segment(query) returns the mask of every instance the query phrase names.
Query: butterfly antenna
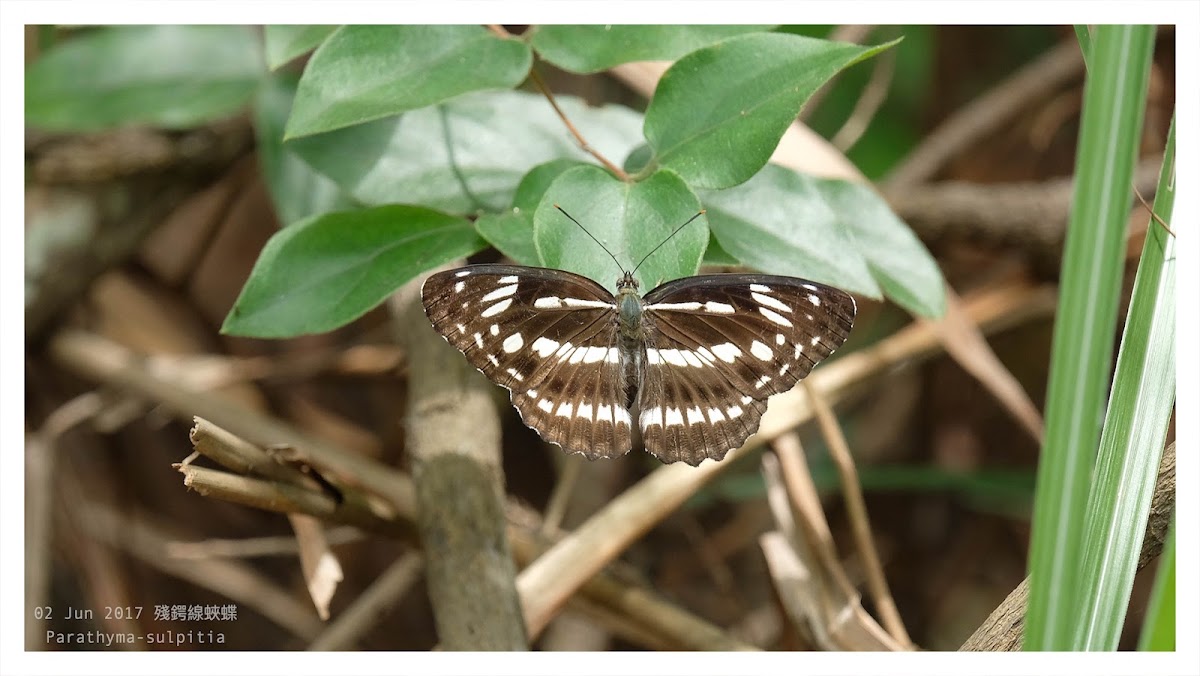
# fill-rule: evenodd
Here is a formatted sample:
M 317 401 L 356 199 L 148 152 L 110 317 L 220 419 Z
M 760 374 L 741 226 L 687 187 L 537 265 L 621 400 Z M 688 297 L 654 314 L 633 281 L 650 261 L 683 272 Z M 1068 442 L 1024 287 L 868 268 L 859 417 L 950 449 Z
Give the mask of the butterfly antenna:
M 706 213 L 706 210 L 702 209 L 700 211 L 672 232 L 670 236 L 669 236 L 653 249 L 636 265 L 631 274 L 636 272 L 640 265 L 644 263 L 647 259 L 685 227 L 697 218 Z
M 571 216 L 557 204 L 552 205 L 565 215 L 569 219 L 577 225 L 611 257 L 624 275 L 625 269 L 621 265 L 614 255 L 578 221 Z

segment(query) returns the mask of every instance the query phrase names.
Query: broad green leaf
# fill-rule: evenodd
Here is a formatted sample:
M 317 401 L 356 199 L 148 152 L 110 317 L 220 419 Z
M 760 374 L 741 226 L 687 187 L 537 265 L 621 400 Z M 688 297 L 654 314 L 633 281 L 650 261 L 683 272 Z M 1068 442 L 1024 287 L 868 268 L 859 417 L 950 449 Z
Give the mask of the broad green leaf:
M 288 138 L 305 136 L 371 121 L 438 103 L 475 90 L 512 88 L 527 76 L 532 58 L 529 46 L 518 40 L 499 37 L 479 26 L 441 26 L 348 26 L 340 28 L 319 47 L 310 60 L 301 79 L 287 133 Z
M 497 249 L 522 265 L 537 266 L 541 264 L 535 247 L 533 215 L 545 191 L 556 177 L 567 170 L 582 165 L 578 160 L 561 159 L 549 162 L 534 168 L 523 178 L 516 191 L 511 209 L 498 214 L 483 214 L 475 222 L 476 230 Z
M 477 235 L 469 221 L 423 208 L 404 205 L 389 205 L 364 210 L 323 214 L 279 231 L 267 243 L 237 301 L 225 321 L 222 332 L 235 335 L 276 338 L 328 331 L 350 322 L 377 305 L 402 284 L 433 267 L 481 250 L 487 244 Z
M 1176 398 L 1176 329 L 1175 238 L 1152 220 L 1148 225 L 1120 345 L 1087 507 L 1082 578 L 1095 581 L 1083 594 L 1083 613 L 1077 613 L 1079 632 L 1078 647 L 1088 650 L 1116 650 L 1122 632 L 1163 449 Z M 1174 126 L 1172 122 L 1154 203 L 1153 212 L 1170 226 L 1175 198 Z
M 469 214 L 481 211 L 503 212 L 512 202 L 514 190 L 524 175 L 538 165 L 560 158 L 591 159 L 578 145 L 543 97 L 519 92 L 491 92 L 466 95 L 439 106 L 412 111 L 401 116 L 289 142 L 288 146 L 364 204 L 410 203 L 423 205 L 450 213 Z M 623 157 L 641 141 L 641 116 L 622 106 L 591 107 L 576 97 L 560 97 L 557 102 L 593 147 L 609 157 Z
M 691 51 L 720 40 L 744 33 L 769 30 L 772 26 L 734 25 L 546 25 L 538 27 L 532 38 L 532 44 L 542 58 L 566 70 L 581 73 L 592 73 L 633 61 L 673 60 Z
M 1129 188 L 1140 139 L 1154 39 L 1154 26 L 1100 25 L 1094 35 L 1083 100 L 1072 203 L 1064 248 L 1057 317 L 1055 321 L 1047 394 L 1045 437 L 1039 462 L 1030 552 L 1030 584 L 1024 650 L 1079 650 L 1080 614 L 1096 582 L 1081 575 L 1089 493 L 1109 386 L 1131 192 Z
M 280 223 L 287 225 L 316 214 L 354 208 L 360 206 L 328 178 L 317 172 L 282 143 L 283 128 L 287 119 L 295 89 L 295 78 L 284 73 L 267 78 L 258 94 L 255 115 L 255 130 L 257 138 L 258 156 Z
M 941 316 L 945 310 L 945 283 L 936 261 L 907 225 L 896 216 L 878 194 L 866 185 L 839 180 L 819 179 L 796 174 L 802 180 L 811 181 L 830 208 L 840 226 L 854 238 L 856 248 L 865 258 L 870 272 L 887 297 L 914 314 L 932 318 Z
M 664 74 L 646 112 L 645 137 L 654 149 L 658 165 L 675 170 L 695 188 L 724 189 L 746 181 L 764 166 L 784 133 L 809 97 L 836 73 L 895 44 L 867 47 L 784 34 L 759 33 L 732 38 L 693 52 L 679 60 Z
M 854 237 L 826 202 L 814 179 L 774 165 L 770 165 L 749 181 L 737 188 L 703 193 L 710 228 L 723 249 L 744 264 L 767 273 L 800 277 L 880 299 L 882 293 Z
M 612 254 L 624 269 L 631 270 L 658 245 L 663 244 L 637 271 L 643 294 L 661 282 L 696 274 L 708 240 L 708 231 L 703 215 L 671 237 L 672 233 L 700 211 L 700 201 L 678 175 L 668 170 L 660 171 L 637 183 L 623 183 L 603 169 L 589 165 L 568 170 L 556 178 L 544 194 L 535 214 L 535 240 L 540 259 L 545 267 L 567 270 L 589 277 L 611 290 L 622 275 L 618 265 L 590 236 L 553 206 L 558 205 L 573 217 Z
M 25 122 L 34 127 L 59 131 L 92 131 L 124 125 L 143 124 L 169 128 L 189 128 L 234 114 L 250 100 L 264 72 L 259 40 L 249 29 L 241 26 L 125 26 L 96 29 L 60 44 L 25 69 Z
M 708 266 L 738 266 L 742 263 L 722 248 L 716 238 L 710 234 L 710 240 L 705 252 L 703 259 L 702 264 Z
M 264 41 L 268 67 L 274 70 L 321 44 L 339 26 L 333 25 L 266 25 L 264 29 Z

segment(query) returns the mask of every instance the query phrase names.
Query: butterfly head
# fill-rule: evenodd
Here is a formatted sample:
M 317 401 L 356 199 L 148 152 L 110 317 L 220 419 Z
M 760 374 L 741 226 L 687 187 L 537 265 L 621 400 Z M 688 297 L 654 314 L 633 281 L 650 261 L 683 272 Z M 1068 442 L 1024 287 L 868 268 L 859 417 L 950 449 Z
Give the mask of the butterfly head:
M 618 293 L 628 290 L 637 291 L 639 287 L 639 283 L 634 276 L 632 271 L 623 271 L 622 278 L 618 279 L 616 284 Z

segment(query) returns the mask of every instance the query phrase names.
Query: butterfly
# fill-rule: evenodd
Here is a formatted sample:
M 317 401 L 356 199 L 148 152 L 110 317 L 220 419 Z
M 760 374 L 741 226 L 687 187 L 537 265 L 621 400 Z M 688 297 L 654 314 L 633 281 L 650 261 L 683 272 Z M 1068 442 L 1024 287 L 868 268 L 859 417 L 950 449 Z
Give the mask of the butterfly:
M 787 391 L 845 342 L 857 311 L 853 297 L 838 289 L 798 278 L 760 274 L 718 274 L 687 277 L 663 283 L 642 297 L 633 271 L 623 270 L 614 294 L 591 279 L 562 270 L 498 264 L 469 266 L 433 274 L 422 284 L 423 307 L 434 328 L 490 380 L 508 389 L 523 422 L 547 441 L 591 459 L 618 457 L 630 451 L 638 434 L 645 449 L 664 463 L 682 461 L 694 466 L 708 458 L 719 461 L 757 430 L 769 396 Z

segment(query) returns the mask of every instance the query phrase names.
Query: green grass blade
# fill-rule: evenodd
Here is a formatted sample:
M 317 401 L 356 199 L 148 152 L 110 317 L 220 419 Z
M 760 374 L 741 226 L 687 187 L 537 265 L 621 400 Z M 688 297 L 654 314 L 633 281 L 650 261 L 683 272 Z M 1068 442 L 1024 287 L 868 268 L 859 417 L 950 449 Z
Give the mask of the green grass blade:
M 1080 606 L 1079 567 L 1082 559 L 1083 527 L 1093 461 L 1098 446 L 1111 360 L 1127 219 L 1132 199 L 1130 189 L 1133 167 L 1140 137 L 1154 31 L 1152 26 L 1099 26 L 1093 37 L 1090 68 L 1085 88 L 1073 200 L 1065 246 L 1058 315 L 1055 326 L 1047 398 L 1046 435 L 1038 470 L 1030 558 L 1031 585 L 1024 646 L 1029 650 L 1064 650 L 1073 647 Z
M 1160 556 L 1160 562 L 1139 644 L 1139 651 L 1174 651 L 1176 647 L 1176 639 L 1175 544 L 1175 523 L 1173 522 L 1162 552 Z
M 1175 399 L 1175 238 L 1152 219 L 1148 226 L 1120 348 L 1088 506 L 1082 579 L 1085 583 L 1077 647 L 1087 650 L 1116 650 L 1123 626 L 1164 442 Z M 1171 126 L 1153 210 L 1169 226 L 1174 202 L 1174 124 Z
M 1076 24 L 1074 28 L 1080 47 L 1083 56 L 1085 68 L 1087 68 L 1089 63 L 1091 51 L 1091 35 L 1089 26 L 1085 24 Z

